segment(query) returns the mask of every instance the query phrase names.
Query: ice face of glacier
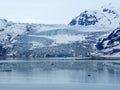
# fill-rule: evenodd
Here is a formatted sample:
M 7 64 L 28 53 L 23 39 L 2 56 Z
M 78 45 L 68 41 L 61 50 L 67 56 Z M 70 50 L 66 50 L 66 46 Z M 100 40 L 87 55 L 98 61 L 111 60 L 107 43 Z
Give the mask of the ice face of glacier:
M 69 25 L 74 26 L 74 25 L 87 26 L 92 26 L 90 25 L 94 26 L 92 25 L 101 26 L 118 26 L 120 23 L 120 16 L 119 18 L 120 14 L 119 9 L 114 8 L 111 6 L 106 6 L 108 7 L 103 7 L 97 10 L 87 10 L 81 13 L 80 14 L 80 15 L 73 19 L 71 21 L 69 24 Z
M 94 50 L 92 49 L 96 41 L 97 37 L 103 34 L 108 32 L 109 29 L 104 27 L 105 28 L 99 27 L 82 27 L 76 26 L 72 27 L 67 25 L 50 25 L 38 24 L 20 23 L 15 23 L 11 22 L 10 25 L 6 26 L 7 24 L 7 22 L 5 26 L 3 25 L 0 31 L 0 56 L 4 56 L 25 57 L 75 57 L 79 56 L 84 57 L 89 57 L 91 52 Z
M 107 36 L 103 38 L 99 39 L 99 40 L 96 45 L 96 47 L 103 55 L 107 55 L 116 56 L 117 57 L 120 53 L 120 27 L 119 27 L 116 29 L 111 33 Z
M 6 54 L 6 49 L 2 47 L 4 46 L 0 45 L 0 56 L 5 56 Z

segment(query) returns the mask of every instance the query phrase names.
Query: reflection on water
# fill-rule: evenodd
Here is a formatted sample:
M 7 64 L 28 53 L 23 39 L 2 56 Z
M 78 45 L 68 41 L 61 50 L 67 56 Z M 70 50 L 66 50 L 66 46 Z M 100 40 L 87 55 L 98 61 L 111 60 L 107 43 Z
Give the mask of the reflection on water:
M 57 84 L 62 83 L 95 83 L 114 84 L 120 84 L 120 61 L 102 61 L 82 60 L 34 60 L 26 61 L 28 60 L 3 60 L 1 61 L 0 62 L 0 83 L 59 83 Z

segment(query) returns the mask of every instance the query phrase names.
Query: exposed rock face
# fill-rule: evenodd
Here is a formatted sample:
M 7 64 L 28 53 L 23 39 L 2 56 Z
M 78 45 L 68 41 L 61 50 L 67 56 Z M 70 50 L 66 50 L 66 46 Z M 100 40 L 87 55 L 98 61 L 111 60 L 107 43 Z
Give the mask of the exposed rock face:
M 84 12 L 80 14 L 80 16 L 74 19 L 70 22 L 70 25 L 84 25 L 82 26 L 95 25 L 98 21 L 98 20 L 95 14 L 97 12 L 94 12 L 90 14 L 90 12 L 88 11 L 84 11 Z
M 114 26 L 118 26 L 120 22 L 120 16 L 119 18 L 120 14 L 119 10 L 111 7 L 102 7 L 101 9 L 95 10 L 87 10 L 81 13 L 80 14 L 80 15 L 73 19 L 71 21 L 69 24 L 69 25 L 74 26 L 74 25 L 87 26 L 93 25 L 100 26 L 109 26 L 107 25 L 111 26 L 109 25 Z
M 4 46 L 0 45 L 0 56 L 5 56 L 6 54 L 6 49 L 2 47 Z
M 110 34 L 106 37 L 101 39 L 100 38 L 96 45 L 96 48 L 100 51 L 102 51 L 100 52 L 104 55 L 111 55 L 120 53 L 120 27 L 119 27 L 116 29 Z

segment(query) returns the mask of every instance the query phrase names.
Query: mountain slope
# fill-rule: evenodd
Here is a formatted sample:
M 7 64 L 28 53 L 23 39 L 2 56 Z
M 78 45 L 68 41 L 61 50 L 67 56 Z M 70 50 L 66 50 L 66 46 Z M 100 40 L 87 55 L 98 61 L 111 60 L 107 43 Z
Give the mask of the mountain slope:
M 96 45 L 97 50 L 98 49 L 100 55 L 101 53 L 101 56 L 111 56 L 109 57 L 113 56 L 118 57 L 120 56 L 120 27 L 119 27 L 116 29 L 111 33 L 107 36 L 103 38 L 99 39 L 99 40 Z
M 112 6 L 106 6 L 108 7 L 103 7 L 97 10 L 87 10 L 81 13 L 80 14 L 80 15 L 73 19 L 71 21 L 69 24 L 71 26 L 77 25 L 84 26 L 88 26 L 92 25 L 93 27 L 93 25 L 98 26 L 115 26 L 115 27 L 119 25 L 120 23 L 120 9 L 113 8 Z

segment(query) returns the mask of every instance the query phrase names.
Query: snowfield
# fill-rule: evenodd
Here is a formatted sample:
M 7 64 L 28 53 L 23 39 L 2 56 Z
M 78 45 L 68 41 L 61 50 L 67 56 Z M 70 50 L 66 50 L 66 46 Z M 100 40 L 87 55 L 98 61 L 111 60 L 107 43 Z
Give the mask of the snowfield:
M 120 10 L 119 8 L 115 8 L 111 5 L 107 5 L 109 6 L 104 6 L 98 9 L 92 10 L 86 10 L 80 13 L 80 15 L 71 20 L 72 21 L 68 24 L 71 26 L 78 26 L 76 25 L 83 26 L 95 26 L 93 25 L 97 26 L 101 26 L 105 27 L 107 26 L 116 27 L 120 25 Z

